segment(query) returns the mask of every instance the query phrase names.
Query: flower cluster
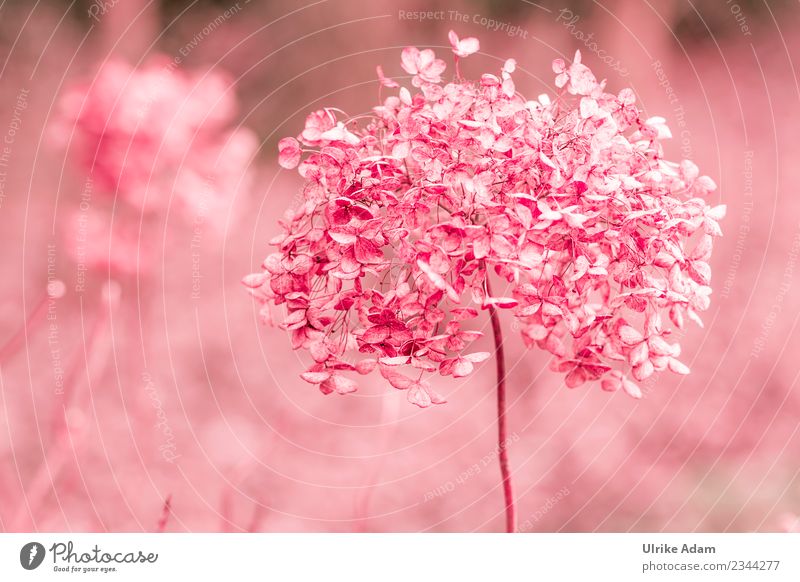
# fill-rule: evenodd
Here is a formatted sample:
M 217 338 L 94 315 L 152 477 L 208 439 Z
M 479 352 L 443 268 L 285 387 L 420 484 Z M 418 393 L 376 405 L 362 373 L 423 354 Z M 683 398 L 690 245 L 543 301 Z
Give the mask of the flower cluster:
M 77 83 L 69 87 L 59 102 L 59 113 L 52 129 L 54 139 L 69 149 L 70 155 L 90 179 L 91 193 L 114 202 L 114 222 L 127 222 L 114 228 L 114 244 L 109 251 L 111 215 L 92 200 L 92 208 L 81 212 L 79 219 L 92 224 L 76 226 L 87 240 L 83 252 L 91 255 L 86 262 L 101 264 L 111 263 L 112 269 L 133 264 L 126 250 L 139 244 L 140 220 L 172 208 L 189 223 L 220 215 L 237 189 L 246 187 L 248 163 L 258 144 L 255 134 L 245 127 L 231 128 L 237 112 L 236 96 L 227 77 L 217 72 L 188 72 L 179 68 L 168 57 L 156 56 L 136 69 L 122 60 L 113 59 L 103 64 L 91 81 Z
M 555 60 L 557 96 L 526 100 L 514 87 L 515 60 L 507 59 L 499 75 L 484 74 L 477 83 L 460 78 L 444 84 L 445 63 L 430 50 L 404 49 L 401 66 L 410 76 L 415 93 L 378 72 L 382 87 L 399 90 L 374 109 L 368 121 L 340 119 L 332 108 L 311 113 L 300 136 L 279 141 L 279 163 L 286 169 L 297 168 L 304 181 L 302 205 L 287 212 L 262 271 L 245 278 L 244 283 L 263 304 L 262 313 L 267 318 L 270 304 L 287 306 L 288 314 L 281 326 L 291 334 L 293 348 L 308 350 L 314 361 L 302 377 L 326 393 L 356 391 L 353 375 L 379 371 L 395 389 L 408 390 L 408 400 L 421 407 L 444 401 L 424 378 L 429 373 L 464 377 L 491 354 L 468 349 L 481 334 L 467 326 L 483 309 L 507 309 L 517 318 L 524 342 L 552 353 L 554 370 L 563 373 L 569 388 L 596 380 L 604 390 L 642 396 L 637 384 L 658 371 L 688 372 L 670 332 L 709 307 L 709 258 L 725 207 L 710 207 L 703 198 L 717 186 L 690 161 L 665 161 L 660 141 L 671 136 L 663 118 L 643 119 L 631 89 L 609 94 L 576 53 L 573 63 Z M 450 35 L 456 61 L 478 51 L 478 42 Z M 490 280 L 503 285 L 503 293 L 492 293 Z

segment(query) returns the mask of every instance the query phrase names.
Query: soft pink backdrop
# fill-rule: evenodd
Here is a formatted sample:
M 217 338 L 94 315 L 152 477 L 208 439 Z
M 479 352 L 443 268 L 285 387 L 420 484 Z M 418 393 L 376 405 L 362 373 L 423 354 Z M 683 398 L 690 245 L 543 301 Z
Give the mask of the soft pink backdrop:
M 447 29 L 481 38 L 481 53 L 464 66 L 466 76 L 497 68 L 507 56 L 518 59 L 517 89 L 532 96 L 552 89 L 551 60 L 582 48 L 585 60 L 615 90 L 631 85 L 649 114 L 666 116 L 675 134 L 671 158 L 685 151 L 719 184 L 718 201 L 729 209 L 713 258 L 712 303 L 704 329 L 690 328 L 683 341 L 690 377 L 665 376 L 647 384 L 641 402 L 586 386 L 572 391 L 547 370 L 547 357 L 509 341 L 511 454 L 522 529 L 529 531 L 790 530 L 800 509 L 800 399 L 797 354 L 800 347 L 800 215 L 797 114 L 800 97 L 796 4 L 743 2 L 741 18 L 725 3 L 700 3 L 701 19 L 688 2 L 502 3 L 502 9 L 478 2 L 360 2 L 336 0 L 309 5 L 254 0 L 246 4 L 197 4 L 186 11 L 123 1 L 93 21 L 84 8 L 65 13 L 62 3 L 16 4 L 0 8 L 0 140 L 12 135 L 0 205 L 3 277 L 0 281 L 0 343 L 8 342 L 0 362 L 0 529 L 62 531 L 496 531 L 502 527 L 502 499 L 496 463 L 492 361 L 467 379 L 439 382 L 449 404 L 421 411 L 383 385 L 366 386 L 358 395 L 326 397 L 297 378 L 304 365 L 281 330 L 262 326 L 239 280 L 263 260 L 277 219 L 294 198 L 299 179 L 276 165 L 276 140 L 297 133 L 308 110 L 330 104 L 355 115 L 376 104 L 375 64 L 400 78 L 399 49 L 407 45 L 445 47 Z M 242 167 L 226 205 L 204 215 L 199 226 L 171 200 L 133 236 L 134 247 L 117 253 L 127 272 L 93 269 L 82 292 L 67 234 L 85 188 L 85 171 L 73 159 L 75 145 L 58 138 L 59 99 L 71 85 L 92 80 L 109 56 L 135 63 L 153 54 L 182 55 L 181 69 L 223 76 L 240 105 L 229 121 L 257 134 L 259 149 Z M 118 236 L 131 222 L 110 192 L 94 191 L 89 202 Z M 66 292 L 47 317 L 22 327 L 46 293 L 49 259 Z M 625 65 L 627 77 L 605 66 L 575 33 L 593 33 L 599 48 Z M 446 19 L 418 23 L 398 16 L 428 6 L 445 11 Z M 521 28 L 528 38 L 508 36 L 480 25 L 481 15 Z M 56 379 L 59 367 L 74 380 L 60 395 Z M 450 20 L 448 9 L 468 15 L 467 24 Z M 568 28 L 563 8 L 580 17 Z M 108 252 L 107 233 L 95 242 Z

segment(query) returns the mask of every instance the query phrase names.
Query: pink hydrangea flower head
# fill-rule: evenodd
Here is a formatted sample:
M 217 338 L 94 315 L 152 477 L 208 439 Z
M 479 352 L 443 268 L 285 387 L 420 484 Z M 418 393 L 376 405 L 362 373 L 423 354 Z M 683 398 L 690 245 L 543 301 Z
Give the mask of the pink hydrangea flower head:
M 460 79 L 442 82 L 445 65 L 432 51 L 408 48 L 402 52 L 402 67 L 413 76 L 414 93 L 404 86 L 375 108 L 369 121 L 350 120 L 330 108 L 311 113 L 299 137 L 281 139 L 279 162 L 285 168 L 296 168 L 304 180 L 301 205 L 288 211 L 261 271 L 245 278 L 244 284 L 263 305 L 265 319 L 272 304 L 285 306 L 287 314 L 280 325 L 289 333 L 293 347 L 307 351 L 313 362 L 302 378 L 327 393 L 348 394 L 357 388 L 354 378 L 377 371 L 396 389 L 408 391 L 408 400 L 420 407 L 445 401 L 425 379 L 433 374 L 465 377 L 490 355 L 469 347 L 482 334 L 469 325 L 484 309 L 506 309 L 519 321 L 523 342 L 552 354 L 552 367 L 572 389 L 588 382 L 638 398 L 643 394 L 637 384 L 659 371 L 687 374 L 674 333 L 688 319 L 700 323 L 699 313 L 709 308 L 710 253 L 726 208 L 707 204 L 706 197 L 717 186 L 692 163 L 665 160 L 661 141 L 670 137 L 663 118 L 643 119 L 631 89 L 609 94 L 576 54 L 573 62 L 554 61 L 558 98 L 525 99 L 514 87 L 515 60 L 509 59 L 498 74 L 484 73 L 477 82 Z M 475 52 L 479 44 L 451 33 L 450 40 L 457 58 Z M 393 88 L 378 71 L 384 88 Z
M 162 209 L 172 200 L 180 209 L 196 207 L 199 182 L 213 183 L 215 194 L 228 196 L 243 180 L 251 156 L 258 144 L 254 134 L 246 128 L 230 128 L 238 109 L 235 94 L 226 75 L 215 72 L 187 72 L 178 67 L 167 57 L 156 56 L 137 69 L 118 59 L 107 60 L 90 82 L 78 82 L 67 90 L 61 99 L 59 118 L 54 128 L 55 135 L 69 147 L 80 167 L 93 178 L 97 192 L 119 196 L 125 202 L 146 211 Z

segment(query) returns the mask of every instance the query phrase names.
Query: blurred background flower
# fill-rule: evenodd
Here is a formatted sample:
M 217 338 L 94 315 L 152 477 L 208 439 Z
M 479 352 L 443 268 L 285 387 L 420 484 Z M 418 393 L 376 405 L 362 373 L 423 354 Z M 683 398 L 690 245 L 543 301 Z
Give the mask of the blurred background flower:
M 279 168 L 277 140 L 301 131 L 307 112 L 333 105 L 352 117 L 366 112 L 379 101 L 374 65 L 382 63 L 386 77 L 409 84 L 396 54 L 406 45 L 448 53 L 447 31 L 481 39 L 480 51 L 459 64 L 464 77 L 499 68 L 508 56 L 517 60 L 516 88 L 530 98 L 552 90 L 551 60 L 571 57 L 576 49 L 612 92 L 631 85 L 646 113 L 665 117 L 674 134 L 665 155 L 691 158 L 719 184 L 710 204 L 726 204 L 729 212 L 712 260 L 714 294 L 703 327 L 680 338 L 690 377 L 665 375 L 642 383 L 641 401 L 588 389 L 566 390 L 543 354 L 509 342 L 509 440 L 522 528 L 531 531 L 723 530 L 793 530 L 800 505 L 798 364 L 800 296 L 800 234 L 795 117 L 800 98 L 796 5 L 789 2 L 585 1 L 325 1 L 301 5 L 285 1 L 56 1 L 32 3 L 17 0 L 0 7 L 0 211 L 4 276 L 0 290 L 1 343 L 14 346 L 0 362 L 0 455 L 7 470 L 0 474 L 0 523 L 4 530 L 329 531 L 494 531 L 502 528 L 502 496 L 496 468 L 492 365 L 480 364 L 470 377 L 433 384 L 449 403 L 425 411 L 400 405 L 404 396 L 365 384 L 357 395 L 331 401 L 296 378 L 308 363 L 285 343 L 284 331 L 261 327 L 256 306 L 241 297 L 240 278 L 258 267 L 284 209 L 298 201 L 299 178 Z M 57 280 L 65 284 L 63 297 L 47 294 Z M 483 338 L 475 349 L 492 350 Z

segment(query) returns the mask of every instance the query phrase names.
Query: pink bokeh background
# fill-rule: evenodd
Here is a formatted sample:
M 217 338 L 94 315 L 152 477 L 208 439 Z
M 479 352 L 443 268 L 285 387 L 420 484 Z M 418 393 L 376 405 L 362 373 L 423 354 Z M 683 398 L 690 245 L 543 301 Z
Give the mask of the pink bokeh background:
M 667 157 L 689 156 L 720 186 L 713 201 L 729 207 L 712 261 L 714 293 L 704 328 L 689 328 L 681 343 L 691 376 L 664 375 L 644 384 L 645 398 L 637 401 L 587 385 L 571 391 L 547 368 L 549 355 L 508 341 L 510 450 L 522 531 L 783 531 L 796 528 L 800 504 L 800 400 L 797 355 L 800 344 L 800 212 L 797 125 L 799 8 L 788 2 L 515 2 L 327 1 L 305 5 L 284 1 L 162 3 L 128 0 L 102 3 L 12 3 L 0 7 L 0 207 L 3 277 L 0 281 L 0 530 L 9 531 L 500 531 L 503 509 L 496 450 L 493 362 L 487 361 L 469 378 L 437 382 L 448 404 L 421 411 L 381 382 L 365 383 L 356 395 L 326 397 L 297 377 L 307 364 L 279 328 L 264 326 L 239 281 L 262 262 L 283 211 L 295 201 L 300 179 L 277 166 L 277 140 L 299 132 L 308 111 L 330 105 L 356 116 L 378 103 L 375 64 L 400 80 L 399 49 L 410 44 L 447 53 L 446 31 L 481 38 L 481 50 L 461 69 L 466 76 L 497 69 L 508 56 L 518 60 L 517 88 L 530 97 L 554 90 L 550 62 L 581 49 L 586 63 L 615 91 L 630 85 L 648 115 L 665 116 L 674 134 Z M 150 82 L 131 71 L 149 68 L 169 73 Z M 75 130 L 84 104 L 96 122 Z M 107 82 L 110 65 L 121 71 L 117 84 Z M 421 9 L 435 13 L 423 21 L 408 16 Z M 90 101 L 81 97 L 92 84 L 101 87 Z M 98 180 L 101 166 L 118 180 Z

